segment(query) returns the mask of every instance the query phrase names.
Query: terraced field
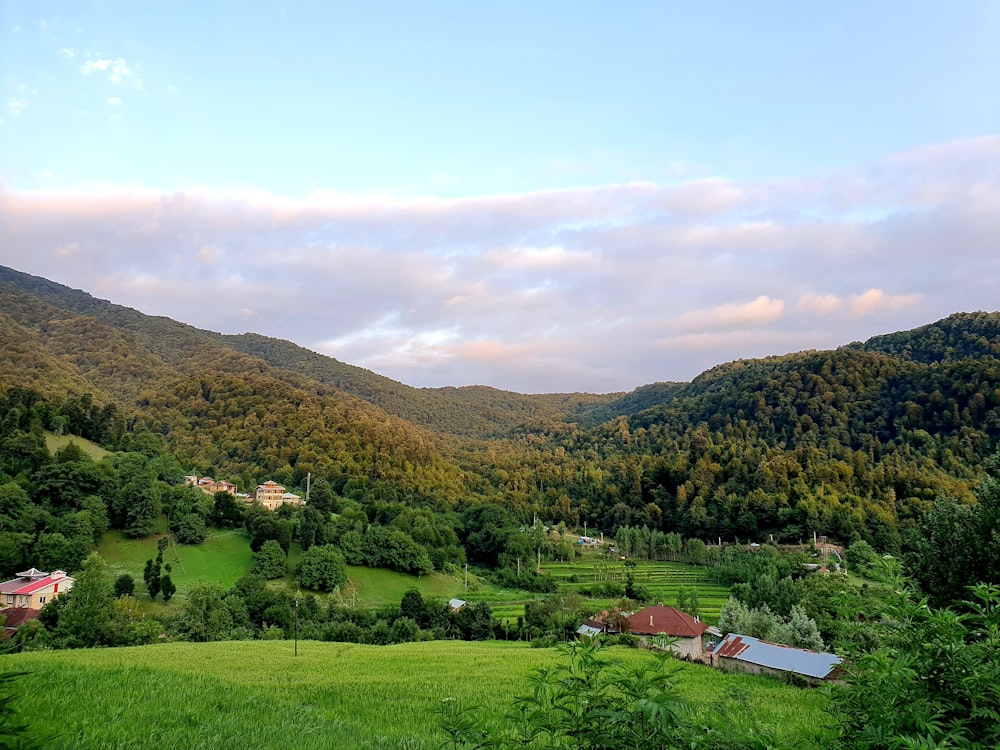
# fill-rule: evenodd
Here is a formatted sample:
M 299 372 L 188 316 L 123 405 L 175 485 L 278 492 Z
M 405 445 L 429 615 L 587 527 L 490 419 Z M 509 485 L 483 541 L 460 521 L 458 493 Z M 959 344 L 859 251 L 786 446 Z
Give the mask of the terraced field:
M 686 588 L 689 597 L 692 591 L 697 593 L 699 615 L 702 620 L 711 624 L 717 623 L 720 609 L 729 597 L 729 588 L 709 581 L 705 567 L 673 562 L 651 562 L 636 562 L 632 570 L 636 585 L 646 589 L 652 596 L 652 600 L 670 606 L 676 606 L 681 588 Z M 575 590 L 583 593 L 593 588 L 595 584 L 609 581 L 624 584 L 628 570 L 621 561 L 610 561 L 596 557 L 585 557 L 578 561 L 567 563 L 547 563 L 543 569 L 558 580 L 562 590 Z

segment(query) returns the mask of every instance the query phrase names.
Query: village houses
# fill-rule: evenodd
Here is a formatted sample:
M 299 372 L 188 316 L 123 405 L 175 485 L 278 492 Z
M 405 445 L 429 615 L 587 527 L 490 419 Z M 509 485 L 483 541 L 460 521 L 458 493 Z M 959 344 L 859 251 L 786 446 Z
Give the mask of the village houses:
M 239 493 L 235 484 L 222 480 L 216 480 L 210 477 L 199 478 L 194 475 L 185 476 L 185 485 L 197 487 L 207 494 L 213 495 L 217 492 L 225 492 L 239 499 L 244 500 L 247 504 L 256 503 L 269 510 L 276 510 L 283 505 L 303 505 L 304 501 L 300 496 L 289 491 L 281 485 L 271 480 L 267 481 L 260 485 L 249 495 Z

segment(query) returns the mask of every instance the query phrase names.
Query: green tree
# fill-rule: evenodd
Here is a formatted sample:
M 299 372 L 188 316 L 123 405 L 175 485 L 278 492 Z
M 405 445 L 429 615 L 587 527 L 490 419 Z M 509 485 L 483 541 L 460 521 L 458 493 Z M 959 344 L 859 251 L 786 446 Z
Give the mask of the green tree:
M 54 636 L 57 642 L 69 648 L 91 647 L 101 645 L 113 645 L 112 623 L 114 596 L 114 585 L 108 568 L 97 553 L 93 553 L 84 561 L 83 568 L 77 575 L 72 589 L 57 599 L 68 597 L 58 616 L 58 622 Z
M 230 636 L 234 626 L 232 614 L 225 602 L 225 595 L 221 585 L 208 583 L 200 583 L 193 586 L 188 593 L 186 602 L 177 624 L 179 634 L 187 640 L 201 642 L 224 640 Z
M 127 573 L 123 573 L 116 578 L 114 585 L 114 595 L 116 599 L 125 596 L 134 596 L 135 582 L 133 576 Z
M 176 591 L 176 586 L 173 582 L 169 574 L 161 576 L 159 589 L 165 603 L 169 601 Z
M 287 571 L 287 557 L 279 542 L 275 540 L 267 540 L 255 554 L 251 567 L 250 572 L 265 579 L 274 579 L 283 577 Z
M 328 592 L 343 586 L 347 580 L 346 564 L 343 555 L 337 548 L 330 545 L 317 545 L 304 552 L 296 573 L 296 581 L 304 588 L 312 590 Z

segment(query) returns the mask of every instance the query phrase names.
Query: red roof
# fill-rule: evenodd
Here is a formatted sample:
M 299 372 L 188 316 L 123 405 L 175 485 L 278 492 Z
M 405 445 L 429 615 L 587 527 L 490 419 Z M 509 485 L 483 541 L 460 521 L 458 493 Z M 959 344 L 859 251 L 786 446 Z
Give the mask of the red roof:
M 662 605 L 646 607 L 630 616 L 630 632 L 642 635 L 655 635 L 662 634 L 675 637 L 692 638 L 701 636 L 709 626 L 686 613 L 673 607 L 667 607 Z
M 5 617 L 4 626 L 12 628 L 20 627 L 29 621 L 38 619 L 39 614 L 39 610 L 25 607 L 10 607 L 0 611 Z
M 17 595 L 29 595 L 38 591 L 57 584 L 62 581 L 67 580 L 67 576 L 61 570 L 56 572 L 42 579 L 28 583 L 24 586 L 10 593 Z

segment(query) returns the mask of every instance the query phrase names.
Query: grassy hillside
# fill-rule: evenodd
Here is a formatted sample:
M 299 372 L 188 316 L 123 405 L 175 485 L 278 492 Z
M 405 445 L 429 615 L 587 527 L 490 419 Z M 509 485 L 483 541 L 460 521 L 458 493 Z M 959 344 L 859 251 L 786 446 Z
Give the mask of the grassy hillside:
M 507 643 L 430 642 L 383 647 L 302 642 L 295 658 L 291 641 L 196 644 L 167 644 L 135 648 L 32 653 L 0 657 L 3 668 L 29 671 L 20 683 L 17 708 L 39 732 L 51 735 L 47 748 L 105 747 L 158 750 L 165 748 L 338 748 L 419 750 L 440 747 L 434 711 L 444 697 L 487 708 L 487 715 L 500 718 L 514 695 L 526 691 L 525 675 L 535 667 L 550 665 L 559 657 L 555 651 Z M 739 696 L 739 704 L 730 701 L 730 711 L 744 712 L 782 737 L 822 721 L 825 698 L 820 692 L 797 689 L 766 678 L 727 674 L 704 667 L 679 663 L 677 681 L 683 693 L 697 705 L 702 718 L 716 724 L 724 720 L 719 706 L 726 696 Z M 651 658 L 644 651 L 613 649 L 613 657 L 628 660 Z
M 109 455 L 109 451 L 94 443 L 81 437 L 70 435 L 58 435 L 53 432 L 45 431 L 44 435 L 47 448 L 53 454 L 64 447 L 72 443 L 76 444 L 85 454 L 95 461 L 100 461 L 104 456 Z
M 188 588 L 199 581 L 215 582 L 229 589 L 238 579 L 248 573 L 253 554 L 249 546 L 249 538 L 243 530 L 227 531 L 213 530 L 205 542 L 196 546 L 178 544 L 168 548 L 164 555 L 164 561 L 172 566 L 171 578 L 178 587 L 175 603 L 183 603 Z M 146 560 L 156 557 L 159 534 L 139 539 L 128 538 L 119 530 L 111 530 L 104 535 L 97 551 L 116 576 L 125 573 L 132 575 L 141 590 L 143 572 Z M 161 531 L 165 531 L 165 520 L 160 518 Z

